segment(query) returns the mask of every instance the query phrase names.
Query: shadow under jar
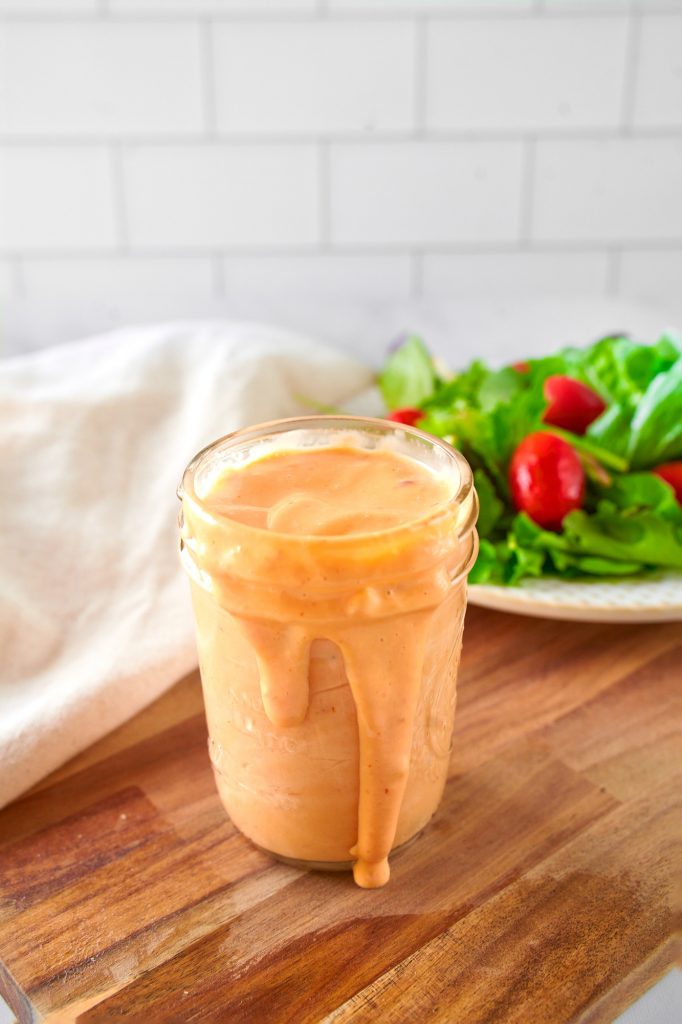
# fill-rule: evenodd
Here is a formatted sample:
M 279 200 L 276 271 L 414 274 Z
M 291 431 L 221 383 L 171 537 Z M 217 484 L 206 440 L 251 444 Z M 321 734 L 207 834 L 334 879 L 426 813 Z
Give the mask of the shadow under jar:
M 469 466 L 453 447 L 416 429 L 380 420 L 329 416 L 278 421 L 231 434 L 200 452 L 187 467 L 181 485 L 181 558 L 190 578 L 211 756 L 220 797 L 235 825 L 260 848 L 304 868 L 353 869 L 356 883 L 369 888 L 383 885 L 389 878 L 388 854 L 422 830 L 439 805 L 447 774 L 455 710 L 456 680 L 466 602 L 466 575 L 475 560 L 477 502 Z

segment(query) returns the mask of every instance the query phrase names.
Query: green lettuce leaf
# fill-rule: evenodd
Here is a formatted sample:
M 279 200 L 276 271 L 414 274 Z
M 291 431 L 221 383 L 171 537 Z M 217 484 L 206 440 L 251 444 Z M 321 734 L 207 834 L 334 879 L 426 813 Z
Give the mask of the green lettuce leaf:
M 645 567 L 641 563 L 620 561 L 592 555 L 573 555 L 553 548 L 549 553 L 552 564 L 557 573 L 568 578 L 576 578 L 587 575 L 608 577 L 629 576 L 642 571 Z
M 592 440 L 602 448 L 623 459 L 627 467 L 627 459 L 631 413 L 617 403 L 608 407 L 601 416 L 590 424 L 584 436 L 584 440 Z
M 579 554 L 589 554 L 625 562 L 637 562 L 650 567 L 666 567 L 682 569 L 682 524 L 672 521 L 649 509 L 624 512 L 604 502 L 595 513 L 589 514 L 583 511 L 573 511 L 564 519 L 563 530 L 570 551 Z
M 682 458 L 682 359 L 680 359 L 665 372 L 661 372 L 652 380 L 637 406 L 632 417 L 628 445 L 629 461 L 634 469 Z
M 479 514 L 477 522 L 477 529 L 480 537 L 485 538 L 491 534 L 504 513 L 504 504 L 500 499 L 487 473 L 481 469 L 475 469 L 474 474 L 474 482 L 479 501 Z
M 495 545 L 482 537 L 479 543 L 479 551 L 476 561 L 469 574 L 468 581 L 472 584 L 484 584 L 492 582 L 501 582 L 501 563 L 499 563 Z
M 640 472 L 621 475 L 613 478 L 612 486 L 602 491 L 603 498 L 622 510 L 654 509 L 661 517 L 682 524 L 682 508 L 678 503 L 672 488 L 657 476 L 649 472 Z
M 550 574 L 568 578 L 620 577 L 665 567 L 682 568 L 682 511 L 670 487 L 648 471 L 657 464 L 682 458 L 682 343 L 676 335 L 666 333 L 653 345 L 643 345 L 623 335 L 607 336 L 584 348 L 568 347 L 541 359 L 530 359 L 522 370 L 509 366 L 494 371 L 478 360 L 447 380 L 439 375 L 424 344 L 412 336 L 388 360 L 379 380 L 388 407 L 417 406 L 424 412 L 420 427 L 451 442 L 463 452 L 473 469 L 480 505 L 479 521 L 480 551 L 470 582 L 516 585 L 524 577 Z M 567 515 L 560 532 L 545 531 L 512 507 L 508 484 L 509 460 L 522 439 L 537 430 L 549 430 L 564 438 L 580 455 L 589 477 L 584 507 Z M 545 381 L 556 373 L 571 376 L 594 388 L 605 400 L 607 408 L 582 437 L 543 424 Z
M 676 513 L 668 506 L 666 497 L 655 496 L 657 479 L 648 474 L 640 474 L 655 482 L 647 496 L 653 505 L 621 509 L 612 501 L 601 501 L 595 514 L 576 510 L 565 517 L 561 533 L 545 531 L 521 512 L 513 521 L 511 533 L 519 547 L 546 552 L 554 568 L 559 572 L 574 576 L 577 569 L 581 574 L 598 575 L 628 575 L 646 568 L 665 567 L 682 568 L 682 511 L 674 500 Z M 625 489 L 648 488 L 642 480 L 632 480 Z M 660 511 L 653 507 L 655 500 L 660 500 Z M 624 489 L 619 497 L 625 498 Z
M 477 363 L 467 373 L 439 388 L 423 406 L 425 415 L 419 426 L 428 432 L 447 438 L 453 445 L 461 450 L 474 469 L 483 468 L 489 474 L 501 496 L 508 499 L 508 464 L 514 449 L 526 435 L 542 427 L 542 417 L 546 404 L 542 391 L 542 382 L 510 369 L 483 375 Z M 471 370 L 478 381 L 478 390 L 474 396 L 465 397 L 473 383 Z
M 469 582 L 473 584 L 494 584 L 517 585 L 522 578 L 529 576 L 539 577 L 543 574 L 545 559 L 545 552 L 522 547 L 516 540 L 514 536 L 510 534 L 507 539 L 496 544 L 483 538 L 480 542 L 479 554 L 474 566 L 469 575 Z
M 419 407 L 433 393 L 439 379 L 434 367 L 432 357 L 421 339 L 412 334 L 391 354 L 379 376 L 378 381 L 383 398 L 389 410 L 407 407 Z

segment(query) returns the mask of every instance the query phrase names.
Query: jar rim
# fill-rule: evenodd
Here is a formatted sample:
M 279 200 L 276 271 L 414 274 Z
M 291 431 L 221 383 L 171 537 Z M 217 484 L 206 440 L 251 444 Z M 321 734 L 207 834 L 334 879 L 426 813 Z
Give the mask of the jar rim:
M 446 441 L 425 432 L 416 427 L 379 418 L 340 414 L 287 417 L 255 424 L 232 431 L 207 444 L 194 455 L 184 470 L 176 493 L 179 499 L 191 502 L 202 516 L 242 531 L 245 537 L 267 536 L 283 543 L 327 546 L 331 544 L 350 544 L 397 535 L 435 521 L 455 505 L 463 506 L 472 505 L 469 513 L 464 515 L 457 531 L 459 537 L 464 536 L 474 525 L 477 512 L 476 501 L 466 501 L 473 493 L 473 476 L 470 466 L 462 454 Z M 431 508 L 423 515 L 381 529 L 343 534 L 294 534 L 245 523 L 208 507 L 194 486 L 196 474 L 209 457 L 224 449 L 231 449 L 271 435 L 284 434 L 298 429 L 325 430 L 343 429 L 382 434 L 386 436 L 413 436 L 431 448 L 443 452 L 451 466 L 458 471 L 458 484 L 447 498 Z

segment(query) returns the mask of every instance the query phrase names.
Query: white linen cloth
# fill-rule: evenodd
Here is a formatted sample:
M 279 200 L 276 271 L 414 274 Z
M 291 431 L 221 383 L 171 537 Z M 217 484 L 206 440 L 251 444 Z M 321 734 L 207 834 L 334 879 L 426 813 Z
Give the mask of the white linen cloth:
M 124 330 L 0 363 L 0 806 L 144 707 L 196 664 L 189 591 L 177 554 L 177 485 L 186 463 L 200 447 L 229 431 L 248 424 L 306 412 L 300 396 L 335 405 L 369 385 L 372 372 L 354 360 L 289 332 L 252 324 L 216 323 L 157 326 Z

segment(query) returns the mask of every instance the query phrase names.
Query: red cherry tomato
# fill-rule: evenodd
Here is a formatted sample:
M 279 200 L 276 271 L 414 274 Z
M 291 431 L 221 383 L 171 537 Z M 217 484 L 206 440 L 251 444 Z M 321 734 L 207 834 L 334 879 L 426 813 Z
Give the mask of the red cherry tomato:
M 541 527 L 559 530 L 564 517 L 571 511 L 582 507 L 585 494 L 585 475 L 578 455 L 566 441 L 549 433 L 538 432 L 528 436 L 518 445 L 511 459 L 509 470 L 509 482 L 513 502 L 518 511 L 523 511 Z
M 547 378 L 544 384 L 544 395 L 549 404 L 543 416 L 544 422 L 579 435 L 584 434 L 587 428 L 606 409 L 606 404 L 596 392 L 581 382 L 563 375 L 555 375 Z
M 525 374 L 530 372 L 530 363 L 527 361 L 519 361 L 512 364 L 512 369 L 521 374 Z
M 654 467 L 652 472 L 670 485 L 675 492 L 678 503 L 682 506 L 682 461 L 674 461 Z
M 408 425 L 415 426 L 419 420 L 423 418 L 423 412 L 417 408 L 406 407 L 404 408 L 395 410 L 386 417 L 392 421 Z

